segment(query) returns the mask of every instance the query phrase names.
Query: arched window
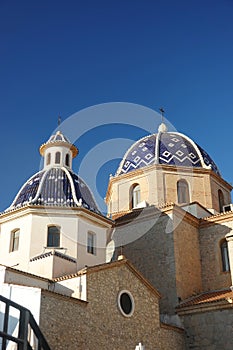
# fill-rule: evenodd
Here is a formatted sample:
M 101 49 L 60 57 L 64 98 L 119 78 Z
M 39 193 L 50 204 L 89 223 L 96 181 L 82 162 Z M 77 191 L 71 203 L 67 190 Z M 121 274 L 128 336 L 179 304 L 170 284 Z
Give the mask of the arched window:
M 179 180 L 177 183 L 177 192 L 178 202 L 179 204 L 188 203 L 190 202 L 189 190 L 187 181 L 185 180 Z
M 60 152 L 56 152 L 55 157 L 55 164 L 60 164 L 61 154 Z
M 47 155 L 46 161 L 46 165 L 49 165 L 51 161 L 51 155 L 49 152 Z
M 135 184 L 131 187 L 130 192 L 130 209 L 136 208 L 137 206 L 140 202 L 141 201 L 140 196 L 141 198 L 140 193 L 140 186 L 139 184 Z
M 218 195 L 219 207 L 219 211 L 222 212 L 223 212 L 224 200 L 223 192 L 220 190 L 218 190 Z
M 70 157 L 68 153 L 67 152 L 65 159 L 65 165 L 69 167 L 70 165 Z
M 56 226 L 50 226 L 48 227 L 47 240 L 47 247 L 59 247 L 60 245 L 60 227 Z
M 222 267 L 222 271 L 226 272 L 230 271 L 230 267 L 229 260 L 228 250 L 227 241 L 225 240 L 223 240 L 220 245 L 221 251 Z
M 17 251 L 19 247 L 19 243 L 20 231 L 21 230 L 17 229 L 11 232 L 10 252 L 12 252 Z
M 87 235 L 87 252 L 91 254 L 96 255 L 96 234 L 91 232 L 88 232 Z

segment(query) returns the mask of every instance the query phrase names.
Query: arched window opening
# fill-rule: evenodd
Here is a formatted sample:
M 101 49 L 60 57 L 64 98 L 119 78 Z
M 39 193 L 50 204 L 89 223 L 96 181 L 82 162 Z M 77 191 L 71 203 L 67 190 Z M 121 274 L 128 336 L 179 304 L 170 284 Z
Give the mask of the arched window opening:
M 60 227 L 56 226 L 50 226 L 48 227 L 47 242 L 47 247 L 60 247 Z
M 10 252 L 12 252 L 17 251 L 19 247 L 19 243 L 20 231 L 21 230 L 17 229 L 11 232 Z
M 141 199 L 140 192 L 140 185 L 138 184 L 136 184 L 132 186 L 130 192 L 130 209 L 136 208 L 138 204 L 139 204 L 141 200 L 140 197 Z
M 46 165 L 49 165 L 51 162 L 51 155 L 49 152 L 47 155 L 46 161 Z
M 230 271 L 229 256 L 228 251 L 228 247 L 226 239 L 225 241 L 224 239 L 220 245 L 221 251 L 222 267 L 222 271 L 226 272 Z
M 55 164 L 60 164 L 61 154 L 60 152 L 56 152 L 55 157 Z
M 70 167 L 70 157 L 68 153 L 67 152 L 65 159 L 65 165 L 69 167 Z
M 177 191 L 178 203 L 180 204 L 189 203 L 190 201 L 189 191 L 188 184 L 186 180 L 179 180 L 177 183 Z
M 218 190 L 218 195 L 219 207 L 219 211 L 222 212 L 223 212 L 224 200 L 223 192 L 220 190 Z

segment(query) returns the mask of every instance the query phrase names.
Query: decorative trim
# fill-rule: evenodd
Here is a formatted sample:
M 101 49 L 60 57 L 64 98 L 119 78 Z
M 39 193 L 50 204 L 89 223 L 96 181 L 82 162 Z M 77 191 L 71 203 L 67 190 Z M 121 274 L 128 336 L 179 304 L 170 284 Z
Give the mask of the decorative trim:
M 30 259 L 30 263 L 31 262 L 42 259 L 52 256 L 56 256 L 61 258 L 65 260 L 67 260 L 71 262 L 75 263 L 78 261 L 74 258 L 59 252 L 55 250 L 50 251 L 45 253 L 43 253 Z

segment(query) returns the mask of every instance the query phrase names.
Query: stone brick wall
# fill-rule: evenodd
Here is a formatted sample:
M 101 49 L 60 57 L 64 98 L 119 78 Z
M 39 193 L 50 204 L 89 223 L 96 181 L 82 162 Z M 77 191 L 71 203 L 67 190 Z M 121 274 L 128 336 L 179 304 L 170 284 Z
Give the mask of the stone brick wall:
M 194 224 L 189 222 L 188 219 L 179 220 L 174 213 L 174 246 L 176 266 L 176 284 L 178 297 L 182 300 L 194 294 L 200 293 L 202 290 L 201 272 L 200 253 L 199 240 L 199 236 L 198 228 L 194 226 Z M 187 213 L 186 216 L 190 216 Z M 177 219 L 178 221 L 176 225 Z
M 157 349 L 164 350 L 184 350 L 184 338 L 183 333 L 168 326 L 164 328 L 160 326 L 159 315 L 158 296 L 133 273 L 126 265 L 120 266 L 101 270 L 87 275 L 88 283 L 88 302 L 81 302 L 49 292 L 42 292 L 40 323 L 41 328 L 53 350 L 62 350 L 66 349 L 73 350 L 91 350 L 95 349 L 116 350 L 134 350 L 139 341 L 145 346 L 146 350 L 153 350 Z M 122 315 L 118 307 L 117 301 L 118 293 L 122 290 L 128 290 L 133 295 L 135 307 L 132 317 L 126 317 Z
M 178 328 L 169 326 L 165 324 L 161 324 L 159 339 L 160 337 L 160 345 L 158 348 L 158 350 L 162 349 L 166 350 L 170 350 L 185 349 L 185 342 L 184 335 L 185 333 L 179 329 Z
M 181 179 L 185 179 L 189 185 L 190 195 L 190 202 L 196 201 L 207 208 L 212 208 L 219 212 L 218 190 L 220 189 L 223 192 L 225 204 L 230 204 L 230 194 L 231 186 L 211 171 L 203 168 L 171 166 L 153 164 L 130 172 L 124 175 L 112 177 L 110 180 L 106 200 L 109 206 L 111 201 L 111 209 L 109 214 L 127 210 L 129 209 L 129 196 L 131 184 L 139 183 L 141 190 L 141 200 L 147 201 L 149 205 L 158 205 L 159 203 L 170 202 L 178 203 L 177 192 L 177 181 Z
M 173 233 L 166 233 L 166 228 L 173 228 L 173 223 L 169 216 L 160 212 L 160 216 L 156 217 L 156 210 L 152 207 L 144 211 L 139 220 L 133 220 L 129 223 L 125 225 L 117 226 L 114 235 L 114 239 L 118 248 L 115 255 L 120 255 L 122 250 L 124 256 L 129 259 L 132 263 L 153 285 L 161 294 L 160 307 L 160 313 L 173 315 L 178 302 L 178 298 L 176 292 L 175 262 L 174 251 Z M 131 236 L 136 238 L 128 244 L 124 244 L 125 240 L 127 243 L 127 237 L 131 237 Z M 143 217 L 150 210 L 151 212 L 151 216 L 146 216 L 145 220 Z M 123 248 L 119 248 L 122 244 Z M 141 232 L 145 233 L 140 235 Z
M 186 349 L 205 350 L 233 350 L 233 314 L 232 309 L 213 310 L 206 312 L 197 313 L 193 313 L 188 315 L 182 316 L 185 328 L 186 338 Z
M 201 228 L 199 237 L 200 243 L 200 247 L 202 270 L 202 282 L 204 291 L 218 289 L 222 289 L 231 286 L 231 277 L 230 272 L 222 272 L 222 262 L 221 257 L 220 242 L 231 229 L 230 224 L 226 224 L 222 223 L 221 225 L 214 223 L 212 224 Z
M 153 285 L 161 294 L 160 307 L 161 313 L 171 315 L 175 314 L 175 308 L 179 302 L 179 298 L 184 299 L 192 295 L 202 291 L 200 252 L 199 241 L 198 220 L 191 220 L 191 215 L 185 213 L 185 212 L 175 208 L 171 217 L 165 213 L 160 213 L 156 219 L 156 210 L 151 207 L 145 209 L 138 220 L 134 219 L 129 223 L 117 226 L 114 235 L 114 239 L 118 247 L 122 245 L 123 247 L 117 249 L 116 255 L 122 252 L 133 264 Z M 124 245 L 124 241 L 133 236 L 135 240 L 131 239 L 129 244 Z M 144 230 L 145 234 L 139 235 Z M 150 210 L 151 216 L 147 215 Z M 147 218 L 143 221 L 144 216 Z M 147 224 L 148 229 L 145 228 Z
M 223 194 L 224 202 L 225 205 L 232 203 L 231 198 L 231 194 L 229 190 L 229 186 L 226 186 L 226 183 L 221 181 L 218 181 L 218 178 L 213 177 L 212 179 L 211 177 L 211 192 L 213 200 L 213 208 L 216 208 L 217 211 L 220 211 L 219 205 L 219 201 L 218 190 L 221 190 Z
M 97 319 L 101 320 L 98 324 L 98 330 L 101 335 L 98 340 L 98 344 L 97 348 L 101 349 L 107 341 L 107 339 L 112 340 L 115 349 L 120 349 L 124 347 L 126 349 L 134 349 L 136 345 L 140 342 L 148 348 L 154 349 L 158 344 L 158 332 L 160 327 L 158 299 L 141 281 L 136 278 L 128 268 L 122 266 L 119 268 L 112 268 L 107 271 L 104 270 L 88 275 L 88 300 L 91 306 L 90 311 L 90 318 L 95 320 L 95 324 Z M 119 310 L 117 304 L 118 293 L 123 290 L 128 290 L 133 296 L 135 304 L 134 314 L 130 317 L 124 317 Z

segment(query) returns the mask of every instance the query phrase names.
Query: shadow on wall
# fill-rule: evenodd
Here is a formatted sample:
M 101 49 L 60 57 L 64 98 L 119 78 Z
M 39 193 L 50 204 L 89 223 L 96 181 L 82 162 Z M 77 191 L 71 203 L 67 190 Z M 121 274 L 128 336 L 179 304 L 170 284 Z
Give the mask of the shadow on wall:
M 116 260 L 118 256 L 123 254 L 135 267 L 159 292 L 162 296 L 160 303 L 160 308 L 162 313 L 174 314 L 177 303 L 175 265 L 174 245 L 173 236 L 173 222 L 169 215 L 163 213 L 154 206 L 141 209 L 137 209 L 128 214 L 123 217 L 117 219 L 115 229 L 112 238 L 114 242 L 115 250 L 112 260 Z
M 114 244 L 114 254 L 111 260 L 116 260 L 119 255 L 124 255 L 147 280 L 158 290 L 161 295 L 160 306 L 161 313 L 167 315 L 172 315 L 176 314 L 175 310 L 180 301 L 199 293 L 209 290 L 223 289 L 231 286 L 231 279 L 229 259 L 225 237 L 231 230 L 228 226 L 219 224 L 209 224 L 208 220 L 195 218 L 195 224 L 193 224 L 193 215 L 182 210 L 184 214 L 182 220 L 173 213 L 166 214 L 153 206 L 141 209 L 137 209 L 117 219 L 112 237 Z M 177 224 L 177 217 L 180 221 Z

